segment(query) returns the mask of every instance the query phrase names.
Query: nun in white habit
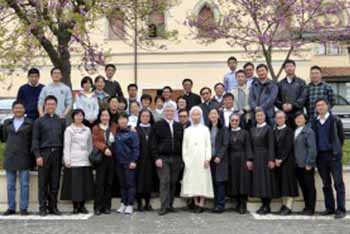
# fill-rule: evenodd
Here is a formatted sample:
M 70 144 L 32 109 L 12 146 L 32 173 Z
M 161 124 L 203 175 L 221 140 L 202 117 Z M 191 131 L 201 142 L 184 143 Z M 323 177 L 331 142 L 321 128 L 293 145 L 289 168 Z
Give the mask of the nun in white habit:
M 203 212 L 204 203 L 206 198 L 214 198 L 213 185 L 210 168 L 211 150 L 210 130 L 204 125 L 203 112 L 199 106 L 194 106 L 190 112 L 190 116 L 191 126 L 185 129 L 183 141 L 183 160 L 185 165 L 182 183 L 181 196 L 187 198 L 194 198 L 196 207 L 195 211 L 199 213 Z

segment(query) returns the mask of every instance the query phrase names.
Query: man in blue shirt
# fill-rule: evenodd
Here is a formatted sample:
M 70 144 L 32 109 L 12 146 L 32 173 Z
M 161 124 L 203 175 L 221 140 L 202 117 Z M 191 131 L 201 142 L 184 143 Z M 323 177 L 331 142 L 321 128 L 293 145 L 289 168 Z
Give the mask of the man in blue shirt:
M 21 101 L 24 105 L 25 109 L 25 113 L 27 117 L 28 118 L 33 121 L 34 121 L 39 117 L 39 113 L 37 108 L 37 104 L 39 99 L 39 96 L 44 85 L 40 84 L 39 81 L 40 77 L 40 73 L 38 69 L 36 68 L 31 68 L 28 72 L 28 78 L 29 82 L 19 88 L 17 96 L 17 100 Z
M 236 58 L 232 56 L 228 58 L 227 63 L 228 66 L 230 70 L 230 72 L 225 75 L 224 78 L 225 92 L 231 92 L 237 85 L 237 81 L 235 75 L 235 71 L 237 67 L 238 62 Z

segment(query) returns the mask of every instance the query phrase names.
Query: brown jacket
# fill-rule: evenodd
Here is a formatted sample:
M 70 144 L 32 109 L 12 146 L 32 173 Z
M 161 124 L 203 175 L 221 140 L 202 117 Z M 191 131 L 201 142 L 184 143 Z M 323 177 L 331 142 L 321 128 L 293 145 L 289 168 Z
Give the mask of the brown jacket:
M 93 134 L 93 144 L 96 148 L 102 152 L 106 152 L 105 151 L 108 147 L 107 143 L 106 145 L 105 135 L 105 131 L 99 127 L 99 125 L 98 124 L 93 127 L 92 136 Z M 111 132 L 114 136 L 116 133 L 118 128 L 117 124 L 113 123 L 112 122 L 111 128 Z M 112 150 L 111 148 L 110 150 Z

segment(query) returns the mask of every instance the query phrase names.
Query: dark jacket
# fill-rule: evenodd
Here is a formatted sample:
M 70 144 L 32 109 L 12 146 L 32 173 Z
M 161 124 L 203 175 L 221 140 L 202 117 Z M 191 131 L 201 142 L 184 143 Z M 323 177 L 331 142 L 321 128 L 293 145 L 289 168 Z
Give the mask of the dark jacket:
M 220 108 L 220 104 L 218 102 L 210 100 L 208 103 L 202 103 L 198 106 L 202 109 L 204 121 L 205 125 L 208 126 L 209 124 L 209 120 L 208 115 L 210 111 L 211 110 L 217 108 L 215 109 L 219 109 Z
M 256 107 L 261 107 L 268 117 L 270 118 L 274 116 L 274 108 L 278 93 L 278 87 L 275 81 L 269 80 L 265 81 L 267 82 L 261 83 L 258 79 L 258 81 L 253 82 L 251 88 L 250 87 L 249 99 L 249 103 L 250 107 L 254 112 Z
M 118 81 L 105 79 L 105 86 L 104 91 L 109 94 L 108 95 L 112 97 L 116 96 L 118 97 L 122 97 L 124 96 L 120 85 Z
M 336 116 L 331 113 L 330 112 L 329 118 L 331 126 L 330 139 L 332 147 L 332 151 L 334 159 L 341 159 L 342 157 L 342 148 L 344 141 L 345 137 L 343 127 L 343 125 L 339 117 Z M 312 119 L 312 129 L 314 130 L 316 137 L 316 146 L 317 144 L 317 137 L 318 131 L 317 122 L 317 118 Z
M 292 104 L 292 108 L 293 108 L 292 112 L 294 113 L 297 111 L 303 110 L 307 97 L 307 92 L 308 94 L 307 87 L 305 81 L 300 78 L 295 76 L 290 84 L 287 79 L 287 78 L 282 79 L 278 84 L 278 91 L 279 89 L 278 96 L 276 101 L 276 105 L 280 110 L 284 109 L 282 108 L 283 104 L 287 103 Z
M 13 119 L 9 119 L 4 122 L 3 131 L 3 137 L 2 141 L 6 143 L 4 154 L 4 169 L 13 171 L 16 170 L 26 170 L 32 168 L 33 160 L 31 151 L 32 137 L 32 132 L 33 126 L 31 120 L 27 118 L 25 118 L 23 123 L 20 127 L 16 133 L 13 124 Z
M 173 125 L 174 137 L 172 137 L 171 131 L 168 122 L 165 120 L 161 120 L 157 122 L 156 122 L 154 126 L 155 139 L 157 146 L 157 159 L 164 157 L 169 157 L 176 156 L 180 157 L 182 154 L 182 150 L 183 130 L 184 132 L 182 125 L 174 121 L 173 120 Z
M 294 140 L 294 154 L 297 166 L 299 167 L 303 167 L 308 166 L 315 167 L 316 165 L 316 158 L 317 154 L 316 143 L 315 134 L 313 130 L 307 126 L 304 126 L 304 127 L 298 136 Z
M 42 156 L 40 151 L 46 148 L 63 148 L 63 143 L 64 133 L 66 125 L 65 120 L 60 119 L 56 114 L 52 115 L 52 116 L 46 114 L 42 117 L 41 117 L 35 121 L 33 129 L 32 150 L 37 158 Z
M 213 170 L 211 171 L 215 172 L 214 177 L 217 182 L 226 181 L 228 178 L 227 172 L 228 168 L 227 156 L 227 152 L 229 141 L 229 131 L 226 127 L 222 127 L 218 132 L 215 139 L 215 150 L 216 154 L 212 155 L 211 166 Z M 214 161 L 215 157 L 219 157 L 221 160 L 219 164 L 216 164 Z
M 197 94 L 190 92 L 192 93 L 186 94 L 184 94 L 183 97 L 186 101 L 187 105 L 187 110 L 189 111 L 193 106 L 200 105 L 202 101 L 200 96 Z
M 139 140 L 138 136 L 136 132 L 130 130 L 130 128 L 126 128 L 128 129 L 121 129 L 116 133 L 115 138 L 115 142 L 114 146 L 116 155 L 116 160 L 118 163 L 125 164 L 129 164 L 132 162 L 136 162 L 138 160 L 140 152 L 139 151 Z

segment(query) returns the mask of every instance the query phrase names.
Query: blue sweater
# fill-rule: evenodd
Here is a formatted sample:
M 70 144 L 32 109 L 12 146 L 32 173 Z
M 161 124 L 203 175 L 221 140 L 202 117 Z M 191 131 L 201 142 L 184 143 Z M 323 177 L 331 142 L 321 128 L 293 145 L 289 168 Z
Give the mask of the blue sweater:
M 24 84 L 26 85 L 21 86 L 19 90 L 17 95 L 17 99 L 24 103 L 25 108 L 27 117 L 33 121 L 37 119 L 39 117 L 38 108 L 38 102 L 40 93 L 44 85 L 40 84 L 38 86 L 34 87 L 28 84 Z
M 317 143 L 318 151 L 321 152 L 325 152 L 332 151 L 331 134 L 331 122 L 329 117 L 323 125 L 322 125 L 318 119 L 317 124 Z
M 124 164 L 130 164 L 131 162 L 135 162 L 138 160 L 139 156 L 139 139 L 137 133 L 132 131 L 128 128 L 126 129 L 120 129 L 117 133 L 115 137 L 115 149 L 116 159 L 117 163 Z

